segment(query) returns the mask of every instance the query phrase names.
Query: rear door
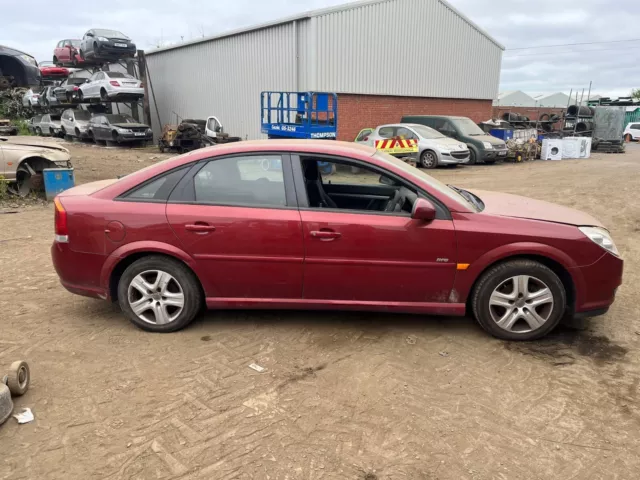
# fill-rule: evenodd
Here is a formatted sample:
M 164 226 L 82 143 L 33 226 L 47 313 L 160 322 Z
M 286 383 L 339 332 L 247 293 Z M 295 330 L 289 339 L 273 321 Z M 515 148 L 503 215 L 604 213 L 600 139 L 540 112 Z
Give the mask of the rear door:
M 247 299 L 268 303 L 270 299 L 300 299 L 302 294 L 303 246 L 300 214 L 297 208 L 289 155 L 270 153 L 223 157 L 201 162 L 201 168 L 187 175 L 174 190 L 167 205 L 167 218 L 183 247 L 198 263 L 200 268 L 205 271 L 206 295 L 219 301 L 240 302 Z
M 410 213 L 414 201 L 424 193 L 392 174 L 351 159 L 336 159 L 292 156 L 305 245 L 304 300 L 338 300 L 361 305 L 393 302 L 407 304 L 448 303 L 456 272 L 456 246 L 454 226 L 448 211 L 443 206 L 438 206 L 438 217 L 432 222 L 413 220 Z M 308 195 L 309 177 L 305 181 L 306 163 L 315 161 L 336 164 L 321 179 L 323 189 L 338 203 L 338 208 L 310 206 Z M 400 210 L 384 211 L 397 192 L 408 195 Z

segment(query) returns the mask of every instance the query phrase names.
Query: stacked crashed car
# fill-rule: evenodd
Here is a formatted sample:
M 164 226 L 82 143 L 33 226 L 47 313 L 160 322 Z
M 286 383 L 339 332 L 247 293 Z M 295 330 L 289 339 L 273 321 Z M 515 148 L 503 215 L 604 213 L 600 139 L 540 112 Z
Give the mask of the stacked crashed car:
M 424 168 L 434 168 L 438 166 L 464 164 L 469 160 L 470 152 L 465 143 L 448 137 L 431 128 L 417 124 L 394 124 L 380 126 L 362 138 L 361 134 L 356 141 L 374 147 L 376 141 L 398 138 L 418 141 L 418 165 Z
M 40 135 L 60 137 L 62 136 L 61 114 L 49 114 L 43 115 L 39 124 L 37 134 Z
M 36 61 L 34 57 L 23 52 L 4 46 L 0 45 L 0 88 L 26 87 L 31 86 L 40 85 L 41 81 L 41 74 Z
M 40 106 L 39 100 L 41 92 L 41 88 L 35 86 L 28 89 L 23 96 L 22 101 L 23 106 L 28 107 L 36 107 Z
M 72 103 L 79 100 L 79 92 L 80 86 L 86 82 L 90 78 L 91 74 L 86 71 L 78 71 L 76 72 L 72 72 L 67 79 L 62 82 L 59 86 L 54 88 L 54 94 L 60 103 Z
M 272 308 L 370 310 L 461 316 L 470 311 L 486 331 L 505 340 L 531 340 L 551 332 L 565 315 L 593 316 L 606 312 L 622 282 L 623 262 L 609 232 L 592 216 L 570 208 L 508 194 L 450 187 L 396 158 L 366 146 L 336 141 L 265 140 L 233 143 L 202 149 L 159 163 L 122 178 L 86 184 L 62 192 L 55 200 L 55 235 L 52 247 L 53 264 L 64 286 L 73 293 L 116 301 L 135 325 L 154 332 L 171 332 L 184 327 L 196 318 L 201 308 Z M 337 168 L 343 177 L 339 183 L 323 172 L 327 163 Z
M 144 96 L 144 91 L 141 81 L 128 74 L 119 72 L 104 71 L 100 71 L 95 73 L 86 81 L 79 88 L 78 96 L 80 101 L 95 99 L 99 99 L 103 101 L 116 100 L 136 100 Z
M 90 119 L 88 128 L 89 132 L 89 136 L 97 142 L 103 141 L 117 143 L 140 142 L 147 142 L 153 140 L 153 136 L 152 131 L 148 125 L 142 124 L 137 121 L 128 115 L 120 114 L 94 114 Z
M 46 86 L 42 91 L 38 99 L 38 104 L 41 106 L 54 106 L 59 104 L 59 101 L 55 95 L 55 88 L 57 87 L 51 86 Z
M 31 190 L 41 190 L 44 185 L 42 175 L 43 170 L 47 168 L 64 168 L 70 166 L 70 158 L 69 151 L 65 148 L 57 145 L 37 143 L 33 144 L 21 143 L 12 143 L 0 137 L 0 171 L 4 171 L 3 175 L 10 183 L 10 189 L 24 195 L 28 194 Z
M 61 117 L 62 129 L 62 134 L 65 136 L 70 136 L 83 139 L 89 137 L 88 129 L 89 125 L 89 121 L 91 118 L 91 113 L 87 111 L 83 110 L 68 109 L 63 112 Z
M 53 57 L 53 62 L 59 66 L 69 65 L 75 67 L 83 63 L 83 61 L 79 54 L 78 50 L 81 42 L 79 39 L 66 39 L 58 42 L 54 50 Z
M 39 64 L 40 71 L 43 79 L 48 80 L 53 80 L 67 78 L 69 74 L 69 70 L 66 68 L 58 66 L 53 62 L 44 61 Z
M 118 31 L 106 29 L 91 29 L 86 32 L 80 44 L 80 56 L 83 60 L 100 61 L 114 60 L 115 59 L 135 56 L 136 50 L 136 46 L 129 37 Z
M 42 133 L 39 133 L 41 118 L 42 120 L 42 115 L 37 115 L 27 120 L 27 128 L 29 132 L 35 135 L 39 135 Z

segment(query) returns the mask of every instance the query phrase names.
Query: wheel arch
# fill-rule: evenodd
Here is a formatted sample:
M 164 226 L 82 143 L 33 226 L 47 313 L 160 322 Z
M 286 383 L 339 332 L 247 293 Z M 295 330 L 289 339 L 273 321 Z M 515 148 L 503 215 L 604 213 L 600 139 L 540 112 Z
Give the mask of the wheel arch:
M 149 256 L 156 256 L 169 258 L 178 261 L 187 267 L 194 276 L 200 288 L 204 299 L 205 293 L 201 280 L 196 272 L 195 265 L 191 257 L 181 250 L 173 246 L 162 244 L 158 242 L 152 242 L 154 245 L 138 246 L 132 247 L 128 245 L 122 247 L 111 254 L 103 266 L 101 274 L 101 283 L 107 292 L 109 298 L 114 302 L 118 300 L 117 296 L 118 284 L 120 279 L 126 268 L 139 259 Z
M 577 299 L 576 284 L 576 280 L 568 267 L 556 259 L 541 253 L 524 253 L 520 254 L 514 254 L 501 257 L 485 265 L 482 269 L 476 276 L 468 292 L 466 300 L 466 307 L 468 313 L 472 312 L 471 300 L 479 282 L 485 272 L 497 265 L 517 260 L 528 260 L 535 261 L 545 266 L 554 272 L 559 278 L 564 288 L 566 296 L 566 305 L 568 310 L 574 311 Z

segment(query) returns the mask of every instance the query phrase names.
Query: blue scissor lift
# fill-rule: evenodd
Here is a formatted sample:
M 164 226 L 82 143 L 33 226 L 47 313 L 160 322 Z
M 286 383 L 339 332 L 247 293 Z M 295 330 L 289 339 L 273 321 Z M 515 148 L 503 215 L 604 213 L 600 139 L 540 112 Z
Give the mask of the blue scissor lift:
M 337 107 L 337 94 L 322 92 L 280 92 L 266 91 L 261 93 L 261 131 L 270 138 L 291 139 L 336 139 L 337 135 L 338 114 Z M 330 164 L 321 161 L 320 168 L 327 168 Z

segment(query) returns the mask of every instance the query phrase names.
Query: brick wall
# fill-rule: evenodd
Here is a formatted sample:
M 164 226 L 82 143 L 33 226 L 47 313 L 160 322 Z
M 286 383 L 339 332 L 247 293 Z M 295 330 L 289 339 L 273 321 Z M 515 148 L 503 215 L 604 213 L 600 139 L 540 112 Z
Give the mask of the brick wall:
M 477 123 L 491 118 L 492 100 L 480 100 L 390 96 L 347 94 L 339 94 L 338 105 L 339 120 L 338 131 L 338 140 L 353 141 L 361 129 L 367 127 L 375 127 L 382 124 L 391 123 L 398 123 L 403 115 L 448 115 L 465 116 L 470 118 Z

